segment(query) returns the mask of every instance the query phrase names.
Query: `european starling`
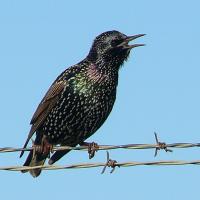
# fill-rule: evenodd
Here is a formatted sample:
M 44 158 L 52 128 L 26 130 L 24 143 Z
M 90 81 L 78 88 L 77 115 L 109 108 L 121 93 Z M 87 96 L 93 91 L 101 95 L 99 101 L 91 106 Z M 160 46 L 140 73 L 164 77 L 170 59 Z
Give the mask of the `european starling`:
M 50 145 L 61 145 L 75 146 L 84 143 L 85 140 L 97 131 L 105 121 L 112 110 L 116 97 L 116 90 L 118 83 L 118 72 L 120 67 L 128 57 L 131 50 L 132 49 L 139 46 L 143 46 L 145 44 L 138 44 L 128 45 L 129 42 L 144 35 L 145 34 L 140 34 L 132 36 L 127 36 L 124 34 L 114 30 L 112 31 L 105 32 L 96 37 L 86 58 L 77 64 L 72 66 L 61 73 L 53 83 L 42 100 L 35 112 L 30 123 L 32 125 L 27 139 L 25 143 L 24 148 L 26 147 L 33 134 L 36 133 L 34 144 L 43 146 L 42 151 L 30 152 L 23 166 L 34 166 L 43 165 L 49 154 Z M 58 151 L 53 154 L 49 160 L 49 164 L 52 164 L 58 160 L 71 150 L 66 150 L 64 151 Z M 41 173 L 41 169 L 30 170 L 30 172 L 33 177 L 37 177 Z M 22 150 L 20 157 L 25 153 Z

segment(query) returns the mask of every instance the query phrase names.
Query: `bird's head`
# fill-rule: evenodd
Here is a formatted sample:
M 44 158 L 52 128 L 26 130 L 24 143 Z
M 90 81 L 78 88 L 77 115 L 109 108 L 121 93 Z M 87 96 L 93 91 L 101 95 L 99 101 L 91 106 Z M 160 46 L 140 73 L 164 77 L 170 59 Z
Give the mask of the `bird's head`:
M 129 42 L 137 38 L 144 36 L 146 34 L 140 34 L 131 36 L 127 36 L 124 34 L 114 30 L 112 31 L 108 31 L 103 33 L 96 37 L 91 48 L 89 53 L 88 58 L 97 63 L 101 65 L 105 65 L 117 68 L 119 69 L 120 65 L 122 65 L 125 60 L 127 60 L 131 50 L 136 47 L 143 46 L 145 45 L 143 44 L 129 44 Z

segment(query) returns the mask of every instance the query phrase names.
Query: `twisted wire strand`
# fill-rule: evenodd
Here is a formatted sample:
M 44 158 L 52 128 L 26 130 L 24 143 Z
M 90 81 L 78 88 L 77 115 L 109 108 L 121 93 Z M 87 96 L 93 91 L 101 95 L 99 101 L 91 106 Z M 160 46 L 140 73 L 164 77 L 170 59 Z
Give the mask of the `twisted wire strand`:
M 109 152 L 107 152 L 107 162 L 105 163 L 84 163 L 69 165 L 59 166 L 55 165 L 51 165 L 33 166 L 32 167 L 28 166 L 1 166 L 0 169 L 1 170 L 18 171 L 36 169 L 51 170 L 72 169 L 89 168 L 100 167 L 104 167 L 102 172 L 103 174 L 107 166 L 112 168 L 111 173 L 114 171 L 115 167 L 124 167 L 139 166 L 144 165 L 142 166 L 159 165 L 200 165 L 200 160 L 188 161 L 175 160 L 161 161 L 138 162 L 134 161 L 128 162 L 118 162 L 109 158 Z M 163 142 L 159 142 L 158 137 L 156 133 L 154 133 L 155 135 L 156 143 L 154 144 L 136 144 L 114 145 L 98 145 L 98 149 L 95 150 L 101 150 L 124 149 L 155 149 L 155 156 L 157 155 L 157 151 L 162 149 L 166 151 L 172 152 L 172 150 L 167 148 L 185 148 L 200 147 L 200 143 L 175 143 L 167 144 Z M 52 151 L 73 150 L 79 150 L 88 151 L 88 146 L 80 146 L 76 147 L 66 146 L 54 146 Z M 14 152 L 23 151 L 29 151 L 34 150 L 34 147 L 22 148 L 3 147 L 5 148 L 0 148 L 0 153 Z
M 72 169 L 91 168 L 101 167 L 105 167 L 105 163 L 101 163 L 103 162 L 99 163 L 85 163 L 69 165 L 60 166 L 52 165 L 47 165 L 30 167 L 26 166 L 8 166 L 0 167 L 0 170 L 19 171 L 24 170 L 38 169 L 40 168 L 44 170 L 53 170 Z M 158 161 L 140 162 L 133 161 L 131 162 L 120 162 L 115 163 L 115 167 L 125 167 L 142 166 L 140 165 L 147 166 L 163 166 L 170 165 L 200 165 L 200 160 L 189 161 L 173 160 L 170 160 L 166 161 Z
M 121 149 L 150 149 L 159 148 L 159 145 L 157 144 L 126 144 L 124 145 L 98 145 L 98 150 L 104 150 Z M 172 143 L 170 144 L 166 144 L 166 147 L 169 148 L 185 148 L 200 147 L 200 143 Z M 52 151 L 72 150 L 81 150 L 86 151 L 88 150 L 88 146 L 80 146 L 76 147 L 66 146 L 54 146 Z M 29 151 L 33 150 L 33 147 L 24 148 L 20 148 L 4 147 L 5 148 L 0 148 L 0 153 L 16 152 L 21 151 Z

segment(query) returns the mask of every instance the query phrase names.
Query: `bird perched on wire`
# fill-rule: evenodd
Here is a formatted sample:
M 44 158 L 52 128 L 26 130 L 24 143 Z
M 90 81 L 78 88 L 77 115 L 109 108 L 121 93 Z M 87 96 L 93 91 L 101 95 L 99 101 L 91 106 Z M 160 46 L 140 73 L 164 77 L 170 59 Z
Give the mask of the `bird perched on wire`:
M 132 36 L 127 36 L 124 34 L 114 30 L 105 32 L 96 37 L 94 41 L 87 57 L 77 64 L 70 67 L 61 73 L 53 83 L 37 108 L 30 123 L 32 125 L 27 139 L 25 143 L 24 148 L 26 147 L 29 141 L 35 132 L 36 136 L 34 143 L 35 146 L 40 146 L 39 150 L 31 151 L 30 152 L 23 166 L 34 166 L 43 165 L 50 152 L 52 145 L 62 145 L 74 146 L 84 144 L 85 140 L 97 131 L 105 121 L 109 115 L 113 107 L 116 97 L 116 91 L 118 83 L 118 74 L 120 67 L 128 57 L 131 50 L 136 47 L 145 45 L 143 44 L 129 44 L 129 42 L 144 35 L 145 34 L 140 34 Z M 49 160 L 49 164 L 52 164 L 58 160 L 71 150 L 65 150 L 63 151 L 56 151 Z M 39 176 L 41 172 L 41 169 L 33 169 L 29 171 L 33 177 Z M 22 150 L 20 157 L 25 153 Z

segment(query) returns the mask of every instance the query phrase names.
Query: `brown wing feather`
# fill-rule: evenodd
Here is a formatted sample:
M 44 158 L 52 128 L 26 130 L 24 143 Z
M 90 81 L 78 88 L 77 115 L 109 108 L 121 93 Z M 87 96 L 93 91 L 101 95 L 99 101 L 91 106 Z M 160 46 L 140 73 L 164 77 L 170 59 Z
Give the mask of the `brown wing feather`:
M 33 124 L 37 121 L 41 114 L 43 114 L 44 111 L 48 108 L 50 104 L 55 103 L 55 97 L 63 90 L 64 86 L 65 86 L 64 81 L 60 81 L 58 82 L 53 84 L 49 89 L 39 105 L 38 106 L 32 118 L 30 123 Z
M 25 148 L 27 145 L 30 139 L 34 133 L 42 124 L 51 110 L 55 105 L 58 100 L 59 97 L 58 96 L 64 88 L 65 87 L 65 83 L 64 81 L 60 81 L 58 82 L 53 84 L 49 89 L 39 105 L 36 110 L 32 118 L 30 124 L 31 122 L 32 126 L 29 132 L 28 137 L 25 143 L 23 148 Z M 20 157 L 22 156 L 24 152 L 22 150 Z

